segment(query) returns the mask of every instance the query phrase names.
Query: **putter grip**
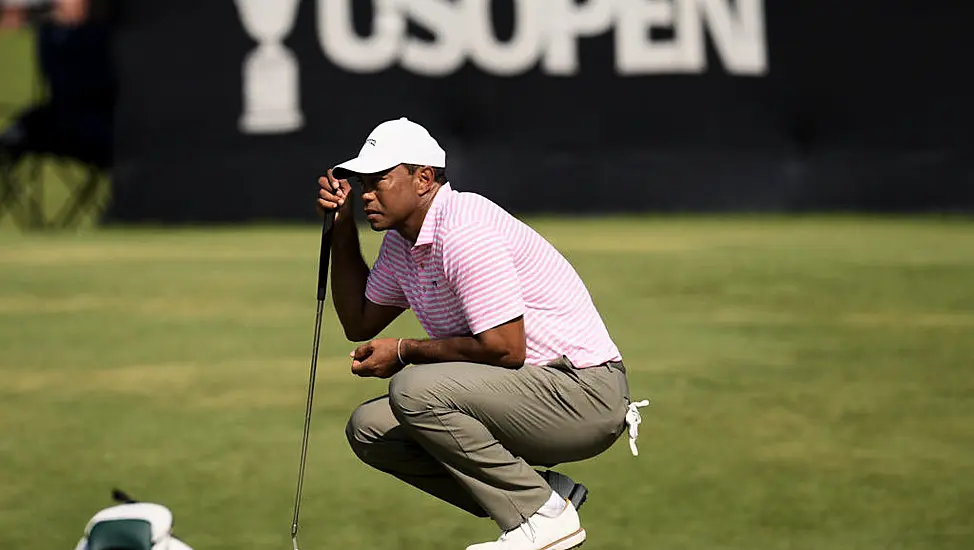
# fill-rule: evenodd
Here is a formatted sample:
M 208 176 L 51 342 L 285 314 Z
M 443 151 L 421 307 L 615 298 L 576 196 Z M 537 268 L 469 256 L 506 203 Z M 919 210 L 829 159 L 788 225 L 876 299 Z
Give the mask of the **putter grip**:
M 335 218 L 335 211 L 325 213 L 322 227 L 321 244 L 319 262 L 317 293 L 317 300 L 322 301 L 325 299 L 329 267 L 332 230 Z

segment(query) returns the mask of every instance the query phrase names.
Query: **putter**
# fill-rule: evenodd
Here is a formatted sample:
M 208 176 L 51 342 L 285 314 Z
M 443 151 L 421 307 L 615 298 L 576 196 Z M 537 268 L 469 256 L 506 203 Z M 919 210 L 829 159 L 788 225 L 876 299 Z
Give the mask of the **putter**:
M 335 211 L 325 213 L 322 229 L 318 274 L 317 297 L 317 309 L 314 333 L 314 338 L 307 397 L 299 470 L 291 531 L 293 550 L 299 550 L 297 539 L 301 499 L 309 438 L 315 380 L 324 302 L 326 293 L 331 243 L 331 231 L 334 223 Z

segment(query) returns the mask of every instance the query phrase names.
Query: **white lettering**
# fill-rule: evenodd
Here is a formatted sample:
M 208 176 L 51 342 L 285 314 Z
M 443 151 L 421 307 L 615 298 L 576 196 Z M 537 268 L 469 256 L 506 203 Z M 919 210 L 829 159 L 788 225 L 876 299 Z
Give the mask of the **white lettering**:
M 697 20 L 705 20 L 709 25 L 714 41 L 716 50 L 727 69 L 732 73 L 758 75 L 767 73 L 766 37 L 764 31 L 764 17 L 763 0 L 736 0 L 737 10 L 736 18 L 732 11 L 732 5 L 726 0 L 696 0 L 702 12 L 702 18 L 694 14 Z M 699 57 L 704 59 L 703 41 L 699 40 L 697 44 L 701 49 Z
M 499 40 L 491 18 L 492 0 L 372 0 L 375 14 L 373 30 L 368 37 L 360 36 L 354 30 L 351 7 L 356 0 L 318 0 L 317 29 L 324 55 L 341 69 L 359 73 L 380 72 L 398 63 L 409 72 L 432 77 L 454 74 L 468 59 L 488 74 L 513 77 L 539 66 L 542 73 L 554 75 L 572 75 L 580 73 L 579 39 L 614 30 L 615 66 L 620 75 L 703 73 L 708 69 L 706 35 L 711 35 L 719 61 L 730 74 L 761 75 L 768 72 L 768 63 L 763 0 L 504 0 L 513 6 L 514 32 L 510 40 Z M 407 17 L 430 32 L 432 41 L 406 36 Z
M 358 36 L 354 29 L 351 8 L 351 0 L 319 0 L 317 24 L 319 40 L 327 57 L 337 66 L 350 71 L 360 73 L 377 72 L 391 67 L 396 61 L 399 54 L 400 43 L 406 29 L 405 20 L 397 9 L 397 4 L 403 0 L 373 0 L 375 15 L 372 35 L 366 38 Z
M 760 75 L 767 72 L 767 63 L 762 0 L 738 0 L 736 18 L 730 0 L 651 0 L 644 3 L 621 2 L 617 5 L 621 12 L 617 14 L 617 69 L 622 74 L 679 73 L 704 73 L 707 67 L 704 27 L 705 23 L 709 26 L 717 51 L 729 72 L 736 74 Z M 649 36 L 650 28 L 671 27 L 674 35 L 673 41 L 654 41 Z
M 610 30 L 612 21 L 612 0 L 587 0 L 582 4 L 578 4 L 576 0 L 547 0 L 548 9 L 546 13 L 547 29 L 547 45 L 541 66 L 546 73 L 556 75 L 573 75 L 579 73 L 577 38 L 583 36 L 594 36 Z
M 463 20 L 460 13 L 455 9 L 449 0 L 413 0 L 409 5 L 409 14 L 413 20 L 431 32 L 435 37 L 433 42 L 428 42 L 412 37 L 407 39 L 402 52 L 402 64 L 405 69 L 424 76 L 440 76 L 447 75 L 457 70 L 464 62 L 465 53 Z
M 693 27 L 687 18 L 693 13 L 687 8 L 694 0 L 680 0 L 673 2 L 666 0 L 648 0 L 644 2 L 617 2 L 616 55 L 616 66 L 619 73 L 625 75 L 656 73 L 678 73 L 699 72 L 703 65 L 703 60 L 695 58 L 687 32 L 693 32 Z M 655 40 L 651 38 L 650 32 L 652 28 L 672 28 L 674 36 L 672 40 Z
M 493 28 L 490 7 L 491 0 L 465 0 L 466 27 L 469 33 L 471 57 L 475 64 L 490 73 L 502 76 L 510 76 L 525 72 L 537 63 L 541 51 L 542 35 L 541 13 L 545 3 L 538 0 L 514 0 L 514 33 L 510 40 L 504 43 L 497 40 Z

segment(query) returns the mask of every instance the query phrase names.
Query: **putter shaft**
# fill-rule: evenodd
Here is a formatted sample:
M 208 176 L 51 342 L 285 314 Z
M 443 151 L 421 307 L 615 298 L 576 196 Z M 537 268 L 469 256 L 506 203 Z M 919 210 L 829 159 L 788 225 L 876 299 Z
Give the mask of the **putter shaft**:
M 302 443 L 297 486 L 294 507 L 294 514 L 291 529 L 291 533 L 294 549 L 297 550 L 297 536 L 302 492 L 309 440 L 316 372 L 322 322 L 324 300 L 318 300 L 314 335 L 315 333 L 309 380 Z
M 320 342 L 324 303 L 325 299 L 329 266 L 331 242 L 331 232 L 335 219 L 335 211 L 325 215 L 322 228 L 317 287 L 317 306 L 314 333 L 314 343 L 312 353 L 302 441 L 299 471 L 294 504 L 294 512 L 291 528 L 293 550 L 298 550 L 297 536 L 298 532 L 300 509 L 310 432 L 318 355 Z

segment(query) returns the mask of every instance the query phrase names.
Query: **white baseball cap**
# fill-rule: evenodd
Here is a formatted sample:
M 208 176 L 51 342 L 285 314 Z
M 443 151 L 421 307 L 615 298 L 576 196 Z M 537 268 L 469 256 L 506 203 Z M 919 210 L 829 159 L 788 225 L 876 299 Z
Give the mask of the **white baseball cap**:
M 403 117 L 398 119 L 383 122 L 372 130 L 361 149 L 358 156 L 336 166 L 333 170 L 333 175 L 338 179 L 344 179 L 355 174 L 369 174 L 381 172 L 402 164 L 412 164 L 437 168 L 446 168 L 446 153 L 424 127 Z

